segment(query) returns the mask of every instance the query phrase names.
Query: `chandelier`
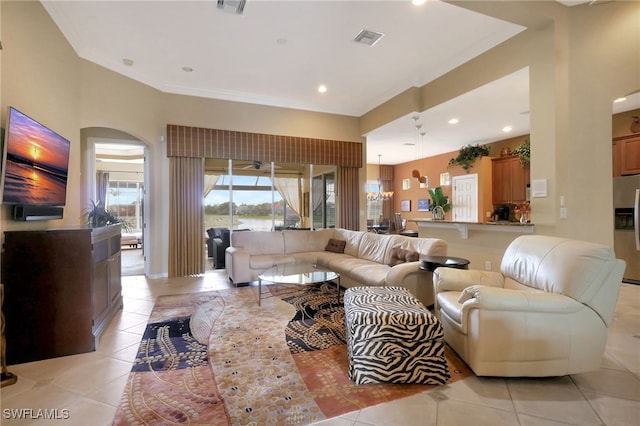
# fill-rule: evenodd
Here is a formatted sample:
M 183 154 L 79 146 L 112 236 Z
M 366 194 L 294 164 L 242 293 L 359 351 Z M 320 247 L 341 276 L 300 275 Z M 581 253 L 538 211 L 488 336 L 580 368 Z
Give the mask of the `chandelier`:
M 368 201 L 388 200 L 393 197 L 393 191 L 382 191 L 382 184 L 380 178 L 380 170 L 381 166 L 380 162 L 381 154 L 378 154 L 379 159 L 378 190 L 377 192 L 367 192 L 366 196 Z

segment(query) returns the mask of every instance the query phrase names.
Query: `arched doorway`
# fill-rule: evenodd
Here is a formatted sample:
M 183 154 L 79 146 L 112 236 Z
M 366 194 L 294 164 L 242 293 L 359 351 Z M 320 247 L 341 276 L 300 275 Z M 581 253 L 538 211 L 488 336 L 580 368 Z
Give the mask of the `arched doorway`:
M 126 133 L 112 129 L 102 128 L 83 129 L 83 142 L 86 146 L 85 166 L 85 183 L 87 190 L 88 202 L 100 201 L 109 210 L 127 222 L 122 231 L 122 276 L 147 275 L 148 261 L 145 252 L 145 232 L 148 216 L 144 210 L 146 194 L 146 164 L 145 160 L 147 148 L 142 141 Z

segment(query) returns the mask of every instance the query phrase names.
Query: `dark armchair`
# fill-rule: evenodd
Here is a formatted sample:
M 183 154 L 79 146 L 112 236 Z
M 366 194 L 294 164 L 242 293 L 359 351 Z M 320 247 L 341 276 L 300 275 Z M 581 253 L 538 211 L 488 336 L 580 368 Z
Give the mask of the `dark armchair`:
M 213 269 L 225 269 L 225 251 L 230 245 L 230 230 L 227 228 L 210 228 L 206 231 L 208 235 L 207 248 L 208 259 L 209 258 L 213 260 Z M 250 229 L 237 229 L 232 232 L 247 231 Z
M 206 231 L 208 235 L 207 246 L 207 257 L 213 260 L 213 269 L 223 269 L 225 266 L 225 250 L 230 244 L 230 234 L 228 228 L 210 228 Z

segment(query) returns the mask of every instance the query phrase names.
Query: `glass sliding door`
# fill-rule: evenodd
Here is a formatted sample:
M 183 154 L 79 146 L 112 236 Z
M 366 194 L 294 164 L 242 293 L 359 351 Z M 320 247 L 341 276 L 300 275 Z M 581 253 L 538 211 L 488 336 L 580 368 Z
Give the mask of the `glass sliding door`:
M 309 221 L 304 218 L 305 184 L 309 166 L 301 165 L 266 163 L 254 161 L 228 160 L 205 160 L 205 194 L 204 202 L 205 216 L 205 230 L 214 227 L 223 227 L 229 229 L 247 229 L 265 231 L 280 229 L 300 229 Z
M 313 207 L 313 229 L 335 227 L 336 223 L 335 210 L 335 171 L 327 171 L 323 173 L 315 175 L 312 182 L 313 187 L 312 191 Z

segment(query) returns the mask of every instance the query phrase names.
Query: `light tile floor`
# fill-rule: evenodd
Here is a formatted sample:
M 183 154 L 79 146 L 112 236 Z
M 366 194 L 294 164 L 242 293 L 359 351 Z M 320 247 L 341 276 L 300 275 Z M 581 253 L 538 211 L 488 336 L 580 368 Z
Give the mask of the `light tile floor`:
M 409 425 L 465 426 L 491 425 L 549 426 L 568 425 L 604 425 L 613 426 L 640 425 L 640 286 L 623 284 L 619 298 L 614 323 L 610 329 L 606 353 L 601 370 L 591 373 L 555 378 L 529 379 L 478 378 L 472 377 L 404 399 L 354 412 L 319 423 L 324 426 Z M 224 271 L 210 271 L 203 277 L 152 280 L 141 276 L 123 277 L 124 309 L 112 321 L 95 352 L 11 366 L 8 370 L 18 376 L 18 383 L 0 390 L 0 425 L 71 425 L 94 426 L 111 424 L 155 298 L 161 295 L 206 291 L 230 287 Z M 35 419 L 39 409 L 47 409 L 61 417 L 69 417 L 62 420 Z M 26 414 L 28 418 L 16 419 L 16 413 Z

